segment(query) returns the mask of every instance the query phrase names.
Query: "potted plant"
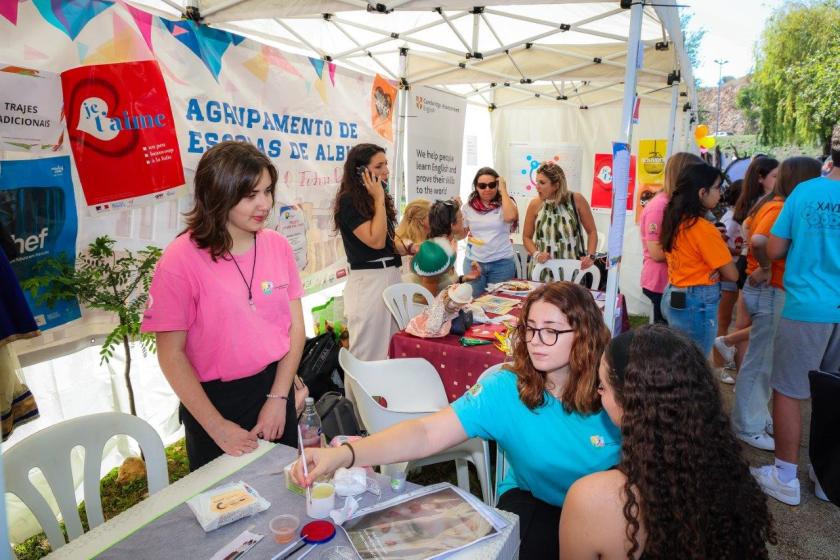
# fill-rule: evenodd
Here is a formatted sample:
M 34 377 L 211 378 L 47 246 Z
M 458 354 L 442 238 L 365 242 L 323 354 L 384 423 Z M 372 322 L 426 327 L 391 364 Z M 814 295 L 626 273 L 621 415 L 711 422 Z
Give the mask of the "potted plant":
M 141 317 L 148 298 L 148 292 L 155 266 L 161 255 L 161 248 L 149 246 L 135 253 L 131 251 L 115 251 L 116 240 L 102 235 L 89 244 L 87 251 L 79 254 L 73 267 L 71 260 L 59 258 L 48 258 L 34 266 L 35 276 L 23 281 L 23 287 L 29 290 L 39 303 L 51 305 L 60 300 L 75 298 L 83 305 L 117 314 L 120 323 L 107 336 L 100 350 L 101 363 L 108 363 L 118 344 L 122 343 L 125 355 L 124 375 L 127 389 L 131 414 L 136 415 L 134 393 L 130 378 L 131 358 L 130 342 L 139 341 L 145 351 L 156 351 L 154 334 L 140 332 Z

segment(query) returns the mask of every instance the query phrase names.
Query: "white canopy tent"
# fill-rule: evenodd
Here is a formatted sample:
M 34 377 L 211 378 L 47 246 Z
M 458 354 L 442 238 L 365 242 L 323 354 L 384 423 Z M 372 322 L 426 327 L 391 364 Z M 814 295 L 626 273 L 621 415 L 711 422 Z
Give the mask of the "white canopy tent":
M 367 73 L 379 73 L 401 83 L 400 107 L 404 107 L 406 90 L 418 85 L 432 86 L 466 98 L 469 103 L 490 109 L 495 166 L 505 177 L 513 175 L 506 157 L 510 143 L 577 143 L 583 150 L 580 190 L 587 196 L 592 180 L 591 162 L 595 153 L 611 152 L 611 141 L 631 141 L 631 112 L 637 94 L 642 107 L 637 129 L 640 138 L 668 139 L 668 152 L 686 147 L 690 125 L 695 119 L 697 103 L 691 68 L 685 52 L 675 0 L 648 2 L 601 2 L 566 0 L 536 4 L 526 0 L 449 1 L 445 5 L 435 0 L 395 0 L 369 3 L 363 0 L 186 0 L 129 0 L 135 6 L 170 17 L 179 16 L 250 37 L 286 50 L 320 58 Z M 641 245 L 632 219 L 626 226 L 623 292 L 632 311 L 644 310 L 646 304 L 639 287 Z M 402 186 L 404 111 L 399 111 L 394 177 L 399 191 Z M 599 230 L 605 234 L 612 224 L 608 214 L 595 217 Z M 609 301 L 611 308 L 618 282 L 613 270 Z

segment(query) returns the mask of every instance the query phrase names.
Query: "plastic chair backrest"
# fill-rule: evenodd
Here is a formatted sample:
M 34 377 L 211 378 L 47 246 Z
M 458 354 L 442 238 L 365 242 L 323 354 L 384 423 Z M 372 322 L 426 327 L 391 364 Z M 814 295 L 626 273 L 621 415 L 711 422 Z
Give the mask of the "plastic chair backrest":
M 433 294 L 427 289 L 419 284 L 411 283 L 399 283 L 386 287 L 382 294 L 385 304 L 397 323 L 400 329 L 405 329 L 411 319 L 418 313 L 418 309 L 414 302 L 414 296 L 419 295 L 426 299 L 427 305 L 431 304 L 434 299 Z
M 515 254 L 516 277 L 519 279 L 526 279 L 528 267 L 531 258 L 523 244 L 513 244 L 513 247 Z
M 580 270 L 580 261 L 572 259 L 551 259 L 543 263 L 536 263 L 532 272 L 531 279 L 534 281 L 542 281 L 541 278 L 543 271 L 548 270 L 551 277 L 551 281 L 566 281 L 575 282 L 585 286 L 584 279 L 587 274 L 591 274 L 592 281 L 588 287 L 593 290 L 599 285 L 601 274 L 599 269 L 593 265 L 584 270 Z
M 7 493 L 15 494 L 28 506 L 46 534 L 53 552 L 66 543 L 57 519 L 50 505 L 28 478 L 32 468 L 39 468 L 48 482 L 57 503 L 70 540 L 79 537 L 83 532 L 77 506 L 70 460 L 72 450 L 78 446 L 84 447 L 84 500 L 89 527 L 93 528 L 103 523 L 100 489 L 102 455 L 105 443 L 115 435 L 127 435 L 138 442 L 143 452 L 147 470 L 149 495 L 169 485 L 166 460 L 162 440 L 155 430 L 145 421 L 132 415 L 114 412 L 107 412 L 74 418 L 49 427 L 26 438 L 4 452 L 3 457 Z
M 396 359 L 366 362 L 358 359 L 343 347 L 339 353 L 339 362 L 345 374 L 345 382 L 351 384 L 351 391 L 354 396 L 360 417 L 366 428 L 371 433 L 380 431 L 400 421 L 433 413 L 448 406 L 445 389 L 438 373 L 429 362 L 421 358 Z M 387 407 L 381 405 L 373 396 L 384 398 Z

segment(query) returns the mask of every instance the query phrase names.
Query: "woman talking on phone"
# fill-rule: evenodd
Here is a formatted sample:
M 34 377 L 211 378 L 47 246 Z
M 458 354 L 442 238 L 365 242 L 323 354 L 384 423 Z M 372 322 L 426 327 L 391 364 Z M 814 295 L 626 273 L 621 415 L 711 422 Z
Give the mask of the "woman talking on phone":
M 410 254 L 411 242 L 395 238 L 396 212 L 393 199 L 387 189 L 389 170 L 384 148 L 374 144 L 365 143 L 354 146 L 347 155 L 340 185 L 334 203 L 334 228 L 340 232 L 350 271 L 344 298 L 351 352 L 361 360 L 378 360 L 386 358 L 390 337 L 398 330 L 382 298 L 384 289 L 401 281 L 401 255 Z

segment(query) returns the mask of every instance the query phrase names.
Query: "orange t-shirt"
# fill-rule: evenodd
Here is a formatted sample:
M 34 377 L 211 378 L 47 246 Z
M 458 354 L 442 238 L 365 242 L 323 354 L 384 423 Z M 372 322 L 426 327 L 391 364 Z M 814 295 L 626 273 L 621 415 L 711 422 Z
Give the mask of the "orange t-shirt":
M 710 277 L 716 270 L 732 261 L 732 256 L 718 229 L 710 222 L 702 218 L 698 218 L 688 227 L 684 221 L 680 226 L 673 244 L 673 250 L 665 254 L 668 267 L 669 282 L 676 287 L 686 287 L 702 285 L 714 285 L 717 281 Z
M 751 235 L 762 235 L 769 238 L 771 229 L 783 207 L 784 200 L 779 197 L 777 197 L 763 205 L 755 215 L 752 220 Z M 785 259 L 771 260 L 771 274 L 770 285 L 783 290 L 783 279 L 785 267 Z M 748 256 L 747 271 L 749 275 L 758 268 L 759 264 L 751 248 Z

